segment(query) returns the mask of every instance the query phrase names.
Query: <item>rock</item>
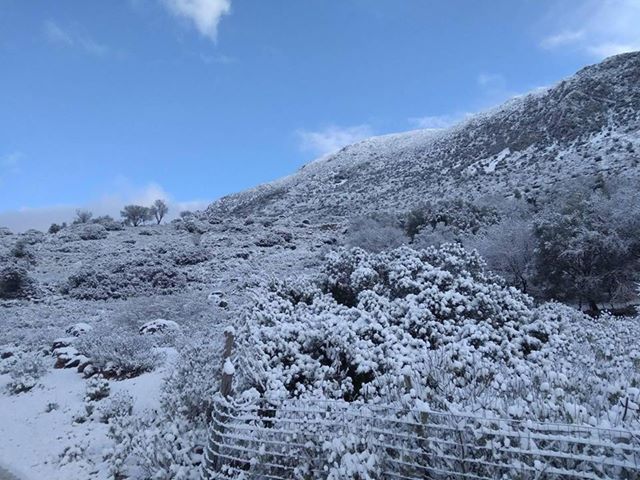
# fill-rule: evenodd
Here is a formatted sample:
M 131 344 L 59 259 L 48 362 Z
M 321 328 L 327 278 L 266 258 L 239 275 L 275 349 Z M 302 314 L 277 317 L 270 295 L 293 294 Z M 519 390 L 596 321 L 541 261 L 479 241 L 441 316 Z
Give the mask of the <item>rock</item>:
M 6 359 L 11 357 L 15 355 L 14 354 L 11 350 L 5 349 L 4 349 L 0 351 L 0 359 Z
M 55 351 L 59 349 L 68 347 L 75 341 L 76 337 L 72 336 L 73 337 L 66 337 L 58 338 L 53 341 L 52 348 L 53 349 L 55 355 Z
M 94 329 L 92 326 L 84 322 L 81 322 L 71 325 L 65 329 L 65 333 L 66 333 L 75 337 L 78 337 L 85 334 L 90 331 Z
M 147 322 L 140 327 L 139 332 L 141 335 L 159 333 L 164 333 L 172 331 L 176 331 L 181 330 L 179 326 L 175 321 L 161 319 L 158 319 Z

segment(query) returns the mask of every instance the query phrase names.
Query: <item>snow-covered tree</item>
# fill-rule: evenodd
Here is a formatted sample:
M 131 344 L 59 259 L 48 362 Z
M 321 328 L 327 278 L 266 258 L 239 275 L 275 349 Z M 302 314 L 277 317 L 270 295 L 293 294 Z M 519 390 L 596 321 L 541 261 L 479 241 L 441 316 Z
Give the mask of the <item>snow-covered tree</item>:
M 121 212 L 121 216 L 123 217 L 124 221 L 131 225 L 135 227 L 143 223 L 152 219 L 153 217 L 151 210 L 147 207 L 142 206 L 138 205 L 127 205 Z
M 162 199 L 157 199 L 154 203 L 150 208 L 150 212 L 155 219 L 159 225 L 166 214 L 167 214 L 169 209 L 166 203 Z
M 501 223 L 490 226 L 480 235 L 468 237 L 465 243 L 468 247 L 477 249 L 487 263 L 489 268 L 503 277 L 510 284 L 529 294 L 531 290 L 531 284 L 535 272 L 536 242 L 531 221 L 517 218 L 507 218 Z

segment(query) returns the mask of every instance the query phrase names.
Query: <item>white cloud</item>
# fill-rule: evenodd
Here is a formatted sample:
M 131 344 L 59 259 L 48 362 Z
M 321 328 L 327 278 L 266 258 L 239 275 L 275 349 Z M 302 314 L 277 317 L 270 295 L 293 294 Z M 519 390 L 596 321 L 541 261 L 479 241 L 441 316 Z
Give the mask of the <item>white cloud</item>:
M 120 178 L 114 182 L 114 191 L 86 203 L 75 205 L 58 205 L 38 208 L 26 207 L 11 211 L 0 212 L 0 226 L 7 227 L 16 232 L 21 232 L 32 228 L 42 230 L 46 230 L 53 223 L 71 222 L 75 215 L 76 210 L 80 208 L 90 210 L 95 216 L 110 215 L 116 219 L 120 218 L 120 211 L 124 205 L 131 204 L 151 205 L 157 199 L 164 199 L 170 205 L 167 220 L 175 219 L 182 210 L 202 210 L 211 202 L 202 200 L 182 201 L 175 200 L 159 185 L 155 183 L 150 183 L 141 187 L 133 186 L 128 180 Z
M 552 13 L 552 17 L 549 21 L 553 27 L 550 34 L 543 38 L 539 45 L 546 49 L 569 49 L 582 52 L 598 59 L 621 53 L 640 50 L 640 0 L 586 0 L 580 7 Z
M 462 121 L 473 114 L 466 112 L 468 113 L 455 113 L 431 116 L 415 117 L 409 119 L 409 123 L 419 129 L 434 130 L 441 130 L 452 126 Z
M 300 148 L 304 151 L 309 151 L 316 155 L 326 155 L 337 151 L 344 146 L 351 144 L 372 136 L 373 132 L 369 125 L 360 125 L 348 127 L 340 127 L 332 125 L 322 130 L 316 131 L 299 130 L 297 133 L 300 143 Z
M 44 24 L 44 33 L 47 39 L 52 43 L 64 45 L 69 46 L 73 46 L 75 42 L 71 35 L 61 28 L 58 24 L 51 20 L 47 20 Z
M 489 73 L 480 73 L 477 78 L 477 84 L 486 89 L 504 89 L 506 82 L 505 78 L 501 74 Z
M 409 123 L 416 128 L 428 130 L 439 130 L 448 128 L 465 120 L 482 111 L 492 108 L 520 95 L 508 87 L 507 80 L 502 74 L 496 73 L 481 72 L 475 79 L 479 92 L 472 108 L 466 111 L 459 111 L 437 115 L 430 115 L 418 117 L 413 117 L 408 119 Z
M 218 25 L 222 16 L 230 13 L 231 9 L 231 0 L 162 0 L 164 4 L 172 14 L 190 21 L 202 35 L 207 37 L 214 41 L 216 40 L 217 36 Z
M 102 56 L 110 53 L 109 47 L 98 43 L 86 35 L 79 34 L 64 28 L 52 20 L 45 21 L 43 29 L 45 37 L 49 42 L 55 45 L 71 48 L 78 48 L 89 54 L 97 56 Z
M 569 30 L 548 36 L 541 41 L 541 47 L 549 49 L 573 44 L 580 41 L 584 39 L 585 33 L 583 30 L 573 31 Z

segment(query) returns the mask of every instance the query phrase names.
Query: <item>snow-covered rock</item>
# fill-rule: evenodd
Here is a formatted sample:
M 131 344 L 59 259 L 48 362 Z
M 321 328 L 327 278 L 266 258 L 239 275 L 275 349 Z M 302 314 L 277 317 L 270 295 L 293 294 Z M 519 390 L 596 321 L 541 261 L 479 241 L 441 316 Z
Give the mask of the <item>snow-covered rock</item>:
M 165 333 L 179 331 L 180 329 L 179 325 L 174 321 L 161 319 L 157 319 L 145 323 L 140 327 L 139 332 L 142 335 L 158 333 Z
M 75 337 L 78 337 L 84 334 L 93 330 L 93 326 L 87 323 L 83 322 L 79 322 L 69 326 L 65 329 L 65 333 L 66 333 Z

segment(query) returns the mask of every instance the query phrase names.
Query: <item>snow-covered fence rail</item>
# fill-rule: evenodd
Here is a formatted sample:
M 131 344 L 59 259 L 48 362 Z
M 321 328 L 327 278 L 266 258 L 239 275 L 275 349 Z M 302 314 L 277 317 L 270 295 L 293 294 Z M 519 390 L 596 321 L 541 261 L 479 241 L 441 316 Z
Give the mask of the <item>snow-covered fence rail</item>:
M 640 432 L 595 428 L 589 426 L 518 421 L 464 414 L 443 413 L 426 409 L 414 410 L 388 406 L 357 405 L 344 402 L 296 400 L 277 402 L 261 399 L 243 405 L 220 397 L 216 404 L 210 443 L 217 457 L 215 471 L 205 472 L 205 478 L 271 480 L 292 479 L 461 479 L 640 479 Z

